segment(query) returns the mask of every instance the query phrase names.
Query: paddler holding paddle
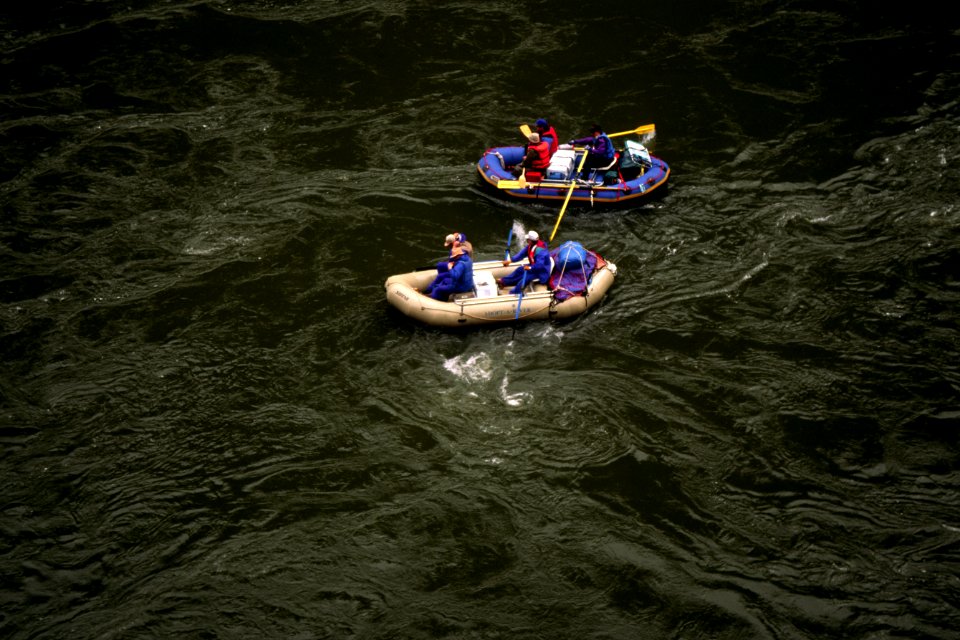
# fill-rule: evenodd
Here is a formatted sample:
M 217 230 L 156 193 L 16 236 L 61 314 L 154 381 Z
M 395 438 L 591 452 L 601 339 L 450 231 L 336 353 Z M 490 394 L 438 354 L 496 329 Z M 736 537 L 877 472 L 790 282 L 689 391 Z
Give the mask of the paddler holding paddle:
M 498 280 L 499 286 L 507 286 L 516 285 L 509 293 L 520 294 L 524 285 L 538 281 L 544 284 L 548 284 L 551 270 L 551 259 L 549 253 L 548 245 L 540 239 L 539 234 L 531 229 L 526 235 L 526 246 L 513 256 L 503 260 L 504 267 L 527 258 L 529 264 L 520 266 L 511 273 Z

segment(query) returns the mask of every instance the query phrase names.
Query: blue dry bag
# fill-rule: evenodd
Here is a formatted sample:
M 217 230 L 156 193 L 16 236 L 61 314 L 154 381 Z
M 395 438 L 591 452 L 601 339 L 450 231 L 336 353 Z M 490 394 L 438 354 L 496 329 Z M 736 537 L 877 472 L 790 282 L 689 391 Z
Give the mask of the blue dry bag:
M 587 252 L 580 243 L 573 241 L 567 241 L 560 246 L 556 251 L 554 258 L 556 264 L 555 268 L 562 271 L 581 270 L 587 259 Z

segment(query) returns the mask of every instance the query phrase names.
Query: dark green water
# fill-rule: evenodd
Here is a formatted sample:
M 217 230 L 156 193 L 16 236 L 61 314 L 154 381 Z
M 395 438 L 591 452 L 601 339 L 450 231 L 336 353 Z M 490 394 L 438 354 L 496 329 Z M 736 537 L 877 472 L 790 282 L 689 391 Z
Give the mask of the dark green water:
M 146 1 L 67 0 L 0 9 L 0 357 L 0 577 L 0 636 L 7 638 L 676 638 L 956 638 L 960 620 L 960 386 L 957 306 L 960 301 L 960 23 L 948 8 L 885 11 L 869 3 L 801 1 L 640 3 Z M 447 232 L 464 230 L 482 259 L 501 256 L 510 229 L 550 231 L 558 210 L 498 201 L 479 191 L 473 163 L 488 146 L 519 143 L 517 125 L 546 115 L 568 139 L 598 120 L 612 132 L 656 122 L 655 150 L 674 170 L 664 198 L 622 211 L 568 210 L 556 240 L 577 239 L 619 265 L 619 278 L 602 306 L 571 322 L 449 333 L 418 326 L 387 308 L 383 280 L 438 258 Z

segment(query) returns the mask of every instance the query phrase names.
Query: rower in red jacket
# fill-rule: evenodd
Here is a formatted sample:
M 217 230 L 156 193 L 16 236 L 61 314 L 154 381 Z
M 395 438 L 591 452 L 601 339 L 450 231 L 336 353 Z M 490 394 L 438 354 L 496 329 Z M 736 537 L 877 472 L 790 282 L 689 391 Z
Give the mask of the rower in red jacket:
M 558 149 L 559 143 L 558 136 L 553 126 L 550 125 L 546 119 L 541 118 L 536 121 L 536 128 L 541 140 L 548 142 L 549 155 L 552 156 Z

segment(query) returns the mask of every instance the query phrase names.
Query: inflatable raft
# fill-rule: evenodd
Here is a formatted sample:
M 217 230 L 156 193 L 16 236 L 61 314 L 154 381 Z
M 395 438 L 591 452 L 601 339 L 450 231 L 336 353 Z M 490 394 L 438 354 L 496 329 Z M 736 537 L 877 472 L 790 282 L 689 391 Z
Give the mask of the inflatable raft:
M 495 147 L 486 150 L 477 164 L 477 170 L 484 185 L 502 196 L 512 199 L 562 204 L 573 186 L 570 202 L 586 203 L 591 206 L 631 203 L 647 198 L 659 190 L 663 191 L 670 175 L 670 169 L 666 162 L 650 153 L 643 144 L 632 140 L 626 142 L 611 165 L 603 169 L 592 170 L 587 176 L 576 175 L 585 150 L 564 145 L 551 157 L 551 164 L 541 181 L 517 180 L 510 169 L 522 160 L 525 150 L 522 146 Z
M 616 265 L 605 260 L 593 252 L 584 251 L 578 243 L 566 243 L 551 253 L 555 264 L 549 284 L 535 283 L 527 287 L 522 296 L 510 293 L 510 288 L 498 287 L 496 279 L 507 275 L 525 261 L 504 267 L 501 261 L 474 262 L 473 270 L 475 288 L 471 292 L 456 294 L 448 301 L 438 301 L 419 292 L 431 283 L 437 274 L 437 270 L 425 270 L 391 276 L 385 282 L 387 301 L 406 315 L 429 325 L 444 327 L 459 327 L 536 320 L 561 320 L 579 315 L 598 304 L 613 283 L 617 272 Z M 564 260 L 564 251 L 570 249 L 589 255 L 582 267 Z

